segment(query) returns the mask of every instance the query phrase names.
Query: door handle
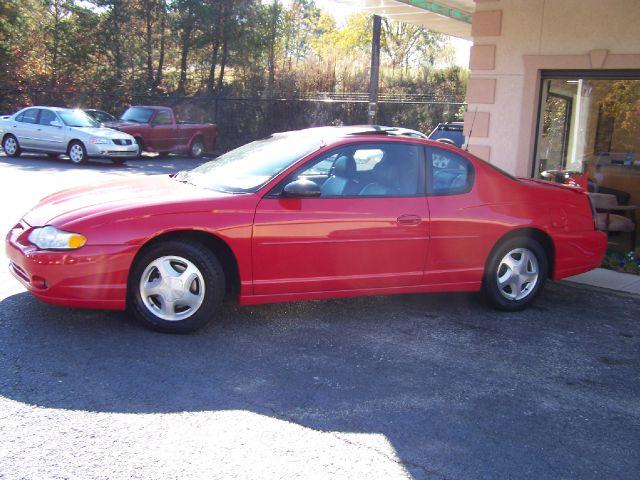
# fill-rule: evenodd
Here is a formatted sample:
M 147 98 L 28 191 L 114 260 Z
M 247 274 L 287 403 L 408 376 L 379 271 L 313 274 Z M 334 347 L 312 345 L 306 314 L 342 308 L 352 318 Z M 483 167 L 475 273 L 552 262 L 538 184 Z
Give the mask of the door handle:
M 418 215 L 407 214 L 403 214 L 405 215 L 402 215 L 397 218 L 397 222 L 399 225 L 408 226 L 415 226 L 420 224 L 422 220 Z

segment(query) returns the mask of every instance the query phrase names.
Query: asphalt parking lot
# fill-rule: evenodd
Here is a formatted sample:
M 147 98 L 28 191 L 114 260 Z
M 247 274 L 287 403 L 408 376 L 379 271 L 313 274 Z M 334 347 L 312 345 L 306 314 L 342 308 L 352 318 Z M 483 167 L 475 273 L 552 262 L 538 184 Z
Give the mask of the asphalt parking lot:
M 472 294 L 412 295 L 296 303 L 241 308 L 226 302 L 220 321 L 191 336 L 164 335 L 142 329 L 123 313 L 56 308 L 35 301 L 2 267 L 0 271 L 0 478 L 66 478 L 83 479 L 176 478 L 449 479 L 502 478 L 563 479 L 636 479 L 640 470 L 640 299 L 582 289 L 561 283 L 549 284 L 536 306 L 522 313 L 508 314 L 488 310 Z M 121 167 L 102 162 L 81 166 L 34 157 L 13 160 L 0 155 L 0 226 L 5 233 L 36 200 L 55 190 L 120 176 L 168 173 L 197 165 L 194 160 L 145 158 Z

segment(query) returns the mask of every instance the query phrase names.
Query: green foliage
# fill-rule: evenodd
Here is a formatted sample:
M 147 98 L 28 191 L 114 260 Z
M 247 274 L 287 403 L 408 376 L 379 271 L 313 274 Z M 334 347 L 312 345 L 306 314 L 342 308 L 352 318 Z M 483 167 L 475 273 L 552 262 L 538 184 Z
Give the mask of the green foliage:
M 282 110 L 263 101 L 270 98 L 291 99 L 315 95 L 319 92 L 366 92 L 369 88 L 369 78 L 372 20 L 368 15 L 354 15 L 341 26 L 328 14 L 318 9 L 312 0 L 88 0 L 2 0 L 0 6 L 0 113 L 10 112 L 26 104 L 45 103 L 102 107 L 117 113 L 129 103 L 149 102 L 166 103 L 181 108 L 189 97 L 200 99 L 189 103 L 190 114 L 219 122 L 225 111 L 234 116 L 232 122 L 245 125 L 248 132 L 253 121 L 261 134 L 271 129 L 308 126 L 313 123 L 362 123 L 366 118 L 366 107 L 361 104 L 326 105 L 322 104 L 294 105 L 287 101 L 288 112 L 302 117 L 288 119 L 284 109 L 280 124 L 273 123 Z M 451 66 L 451 50 L 445 38 L 416 26 L 385 21 L 383 25 L 380 84 L 380 93 L 431 93 L 443 98 L 463 100 L 466 81 L 466 71 Z M 441 120 L 456 119 L 460 111 L 442 106 L 380 104 L 380 121 L 428 130 Z M 240 105 L 212 103 L 212 98 L 241 97 L 263 100 L 245 112 Z
M 640 275 L 640 249 L 636 250 L 637 251 L 622 252 L 615 250 L 608 250 L 601 267 L 621 272 Z

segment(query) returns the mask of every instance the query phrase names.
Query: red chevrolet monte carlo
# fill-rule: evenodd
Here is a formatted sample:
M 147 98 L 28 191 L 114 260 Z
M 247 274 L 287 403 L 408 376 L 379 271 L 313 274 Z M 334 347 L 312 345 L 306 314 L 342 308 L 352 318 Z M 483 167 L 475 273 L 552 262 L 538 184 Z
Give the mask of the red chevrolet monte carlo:
M 541 181 L 515 178 L 455 147 L 394 133 L 394 129 L 371 127 L 330 127 L 282 133 L 245 145 L 191 171 L 108 183 L 64 191 L 45 198 L 9 232 L 6 245 L 12 273 L 39 299 L 55 305 L 121 310 L 127 308 L 146 325 L 160 331 L 191 332 L 214 318 L 225 294 L 236 295 L 242 305 L 364 295 L 422 292 L 480 291 L 498 309 L 519 310 L 529 305 L 540 292 L 547 278 L 558 279 L 598 267 L 607 246 L 605 234 L 596 230 L 590 200 L 581 190 Z

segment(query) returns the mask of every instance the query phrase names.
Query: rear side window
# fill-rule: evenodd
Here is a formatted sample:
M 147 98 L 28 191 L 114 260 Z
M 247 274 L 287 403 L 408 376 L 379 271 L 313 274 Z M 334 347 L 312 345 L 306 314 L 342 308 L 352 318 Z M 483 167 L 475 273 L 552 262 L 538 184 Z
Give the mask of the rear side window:
M 52 121 L 56 120 L 57 118 L 54 112 L 50 111 L 51 110 L 42 109 L 40 114 L 39 123 L 41 125 L 49 126 L 50 125 Z
M 26 110 L 17 117 L 16 116 L 16 120 L 20 122 L 27 123 L 35 124 L 37 119 L 38 113 L 38 109 L 34 108 L 31 108 Z
M 430 195 L 451 195 L 467 193 L 471 190 L 474 178 L 474 170 L 472 164 L 464 157 L 448 150 L 431 147 L 427 149 L 427 159 L 430 183 L 428 191 Z

